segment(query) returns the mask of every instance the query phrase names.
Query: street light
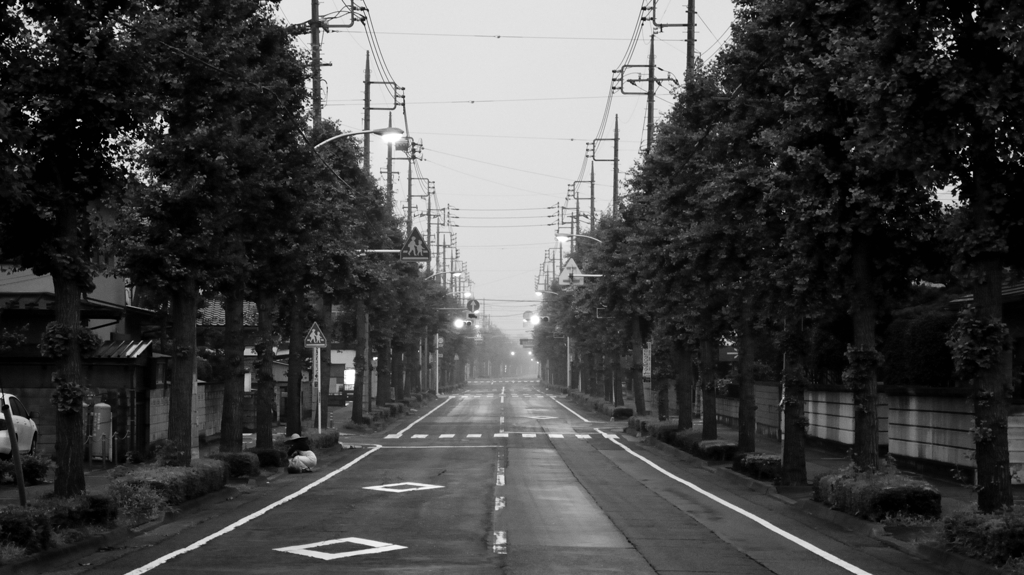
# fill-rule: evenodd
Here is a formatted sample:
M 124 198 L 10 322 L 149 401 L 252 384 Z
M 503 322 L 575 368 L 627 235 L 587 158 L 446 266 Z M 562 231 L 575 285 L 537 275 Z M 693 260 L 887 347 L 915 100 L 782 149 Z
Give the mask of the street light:
M 556 295 L 559 293 L 558 292 L 547 290 L 537 290 L 535 293 L 536 296 L 541 297 L 545 294 L 551 294 Z
M 398 141 L 404 133 L 402 129 L 395 127 L 388 127 L 368 130 L 344 133 L 333 136 L 315 145 L 314 149 L 318 148 L 332 141 L 342 138 L 368 134 L 374 134 L 380 136 L 385 143 L 392 144 Z
M 430 279 L 436 276 L 441 275 L 451 275 L 454 277 L 461 277 L 464 273 L 461 271 L 452 271 L 448 272 L 437 272 L 423 279 Z
M 595 241 L 599 243 L 603 243 L 603 241 L 597 238 L 588 235 L 580 234 L 557 234 L 556 237 L 557 240 L 562 243 L 568 242 L 571 238 L 578 237 L 590 239 Z

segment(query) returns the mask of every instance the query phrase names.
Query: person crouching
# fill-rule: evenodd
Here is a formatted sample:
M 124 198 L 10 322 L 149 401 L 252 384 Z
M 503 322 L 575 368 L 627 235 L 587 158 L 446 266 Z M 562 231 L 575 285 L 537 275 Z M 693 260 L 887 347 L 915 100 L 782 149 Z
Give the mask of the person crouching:
M 311 472 L 317 463 L 317 459 L 309 445 L 308 438 L 304 437 L 297 433 L 294 433 L 284 441 L 288 446 L 288 450 L 287 454 L 289 459 L 288 468 L 288 473 L 298 473 Z

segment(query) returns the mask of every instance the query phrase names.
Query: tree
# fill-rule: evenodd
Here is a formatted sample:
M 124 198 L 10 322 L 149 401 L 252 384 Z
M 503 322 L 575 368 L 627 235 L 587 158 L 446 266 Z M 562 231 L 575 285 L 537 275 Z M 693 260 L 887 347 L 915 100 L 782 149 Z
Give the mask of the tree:
M 126 183 L 125 159 L 130 135 L 144 118 L 146 107 L 140 96 L 138 48 L 125 40 L 123 25 L 132 3 L 127 1 L 86 1 L 78 2 L 6 2 L 0 22 L 0 197 L 6 206 L 0 215 L 0 253 L 3 259 L 53 278 L 56 318 L 43 335 L 43 351 L 56 360 L 54 401 L 58 414 L 57 423 L 55 495 L 72 496 L 84 491 L 82 415 L 80 410 L 85 383 L 82 372 L 82 358 L 97 344 L 81 323 L 80 298 L 94 289 L 93 278 L 100 270 L 95 264 L 100 202 Z

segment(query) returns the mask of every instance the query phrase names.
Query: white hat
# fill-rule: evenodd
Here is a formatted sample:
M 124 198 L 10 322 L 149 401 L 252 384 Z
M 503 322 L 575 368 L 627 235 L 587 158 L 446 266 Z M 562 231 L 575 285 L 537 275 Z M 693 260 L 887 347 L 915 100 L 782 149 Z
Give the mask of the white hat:
M 294 433 L 288 437 L 288 438 L 284 441 L 289 442 L 301 439 L 305 439 L 305 437 L 297 433 Z

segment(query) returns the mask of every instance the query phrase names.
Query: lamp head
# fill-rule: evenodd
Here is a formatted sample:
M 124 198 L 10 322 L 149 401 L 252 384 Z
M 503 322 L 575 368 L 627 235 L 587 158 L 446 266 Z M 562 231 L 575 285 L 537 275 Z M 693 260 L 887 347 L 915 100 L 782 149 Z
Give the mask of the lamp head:
M 404 133 L 402 129 L 395 127 L 388 127 L 372 131 L 376 134 L 387 144 L 392 144 L 398 141 Z
M 571 238 L 571 236 L 564 234 L 560 234 L 556 235 L 556 240 L 562 243 L 568 242 Z

